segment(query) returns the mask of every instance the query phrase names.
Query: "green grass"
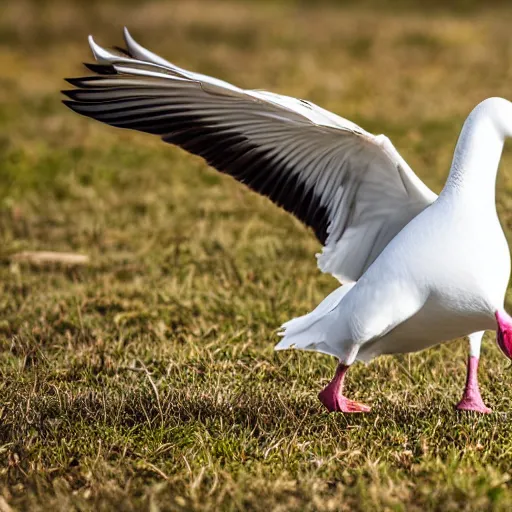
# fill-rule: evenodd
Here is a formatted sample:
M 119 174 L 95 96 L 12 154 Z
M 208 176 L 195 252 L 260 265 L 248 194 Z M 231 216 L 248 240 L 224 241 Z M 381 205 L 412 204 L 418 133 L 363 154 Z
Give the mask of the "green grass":
M 512 507 L 511 370 L 489 335 L 484 342 L 480 375 L 484 400 L 496 411 L 486 418 L 453 411 L 465 381 L 466 341 L 459 340 L 419 354 L 385 358 L 352 368 L 347 384 L 349 395 L 373 406 L 372 413 L 362 416 L 326 415 L 315 396 L 332 376 L 336 361 L 318 354 L 274 353 L 275 330 L 283 321 L 311 310 L 337 283 L 317 270 L 314 254 L 321 249 L 311 233 L 294 219 L 230 179 L 207 168 L 201 160 L 144 135 L 114 130 L 74 115 L 60 104 L 61 77 L 81 74 L 80 62 L 90 59 L 85 38 L 92 31 L 103 44 L 120 43 L 122 25 L 127 24 L 141 42 L 181 65 L 247 86 L 308 98 L 378 133 L 386 132 L 423 180 L 437 192 L 442 188 L 461 123 L 475 103 L 493 94 L 511 98 L 510 8 L 487 2 L 484 9 L 422 9 L 420 2 L 401 2 L 404 8 L 337 3 L 200 1 L 150 2 L 19 2 L 11 2 L 0 21 L 0 510 L 246 510 L 257 511 L 418 510 L 508 510 Z M 25 250 L 72 251 L 89 255 L 92 264 L 81 268 L 38 267 L 12 261 L 12 254 Z M 512 154 L 505 151 L 497 191 L 498 210 L 507 236 L 512 235 Z

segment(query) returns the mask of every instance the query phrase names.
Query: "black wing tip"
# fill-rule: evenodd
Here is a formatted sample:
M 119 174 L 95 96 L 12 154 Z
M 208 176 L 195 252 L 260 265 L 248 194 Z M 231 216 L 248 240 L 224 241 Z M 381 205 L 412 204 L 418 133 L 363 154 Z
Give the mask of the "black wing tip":
M 83 102 L 65 99 L 62 100 L 62 102 L 65 106 L 74 112 L 83 116 L 90 118 L 97 119 L 94 112 L 87 108 L 86 108 L 88 104 Z M 112 124 L 107 122 L 106 124 Z M 100 121 L 102 120 L 98 119 Z
M 61 100 L 64 105 L 73 110 L 74 110 L 73 104 L 74 106 L 75 102 L 73 101 L 68 99 L 65 99 Z M 65 94 L 65 91 L 61 91 L 64 92 Z
M 95 84 L 90 84 L 87 82 L 94 82 L 106 79 L 105 77 L 96 75 L 94 76 L 75 77 L 71 78 L 64 78 L 64 80 L 73 86 L 79 88 L 88 88 L 95 87 Z
M 73 86 L 79 88 L 92 87 L 95 85 L 91 84 L 92 85 L 85 84 L 88 82 L 92 82 L 100 80 L 101 80 L 105 77 L 97 76 L 86 76 L 82 77 L 64 78 L 64 80 Z
M 85 114 L 80 107 L 79 103 L 72 100 L 65 99 L 61 101 L 64 105 L 74 112 L 82 115 L 86 115 Z
M 83 94 L 84 90 L 79 88 L 77 89 L 69 89 L 61 90 L 60 92 L 69 98 L 74 101 L 81 101 L 81 94 Z
M 64 78 L 65 81 L 71 85 L 75 87 L 80 87 L 80 84 L 82 80 L 82 78 Z M 65 92 L 63 91 L 62 91 L 60 92 Z
M 78 112 L 74 105 L 75 105 L 75 102 L 71 100 L 62 100 L 62 103 L 65 105 L 74 112 L 77 112 L 78 114 L 81 112 Z M 62 92 L 64 92 L 63 90 Z
M 112 75 L 117 74 L 117 72 L 114 67 L 114 66 L 110 64 L 106 64 L 88 63 L 84 62 L 83 65 L 89 70 L 100 75 Z

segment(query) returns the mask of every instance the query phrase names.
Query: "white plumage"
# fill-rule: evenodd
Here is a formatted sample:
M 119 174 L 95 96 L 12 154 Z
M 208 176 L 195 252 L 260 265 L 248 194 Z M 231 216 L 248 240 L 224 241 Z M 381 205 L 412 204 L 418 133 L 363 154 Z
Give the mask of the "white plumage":
M 320 304 L 313 312 L 291 320 L 282 325 L 280 335 L 285 336 L 275 347 L 276 350 L 283 350 L 292 348 L 306 350 L 312 350 L 324 353 L 330 355 L 338 356 L 336 348 L 329 345 L 328 333 L 331 328 L 336 328 L 336 323 L 337 319 L 336 310 L 343 298 L 356 283 L 349 283 L 336 289 L 323 300 Z
M 491 98 L 477 106 L 466 121 L 458 143 L 448 181 L 439 198 L 421 182 L 384 135 L 374 136 L 351 122 L 306 101 L 262 91 L 244 90 L 217 79 L 184 70 L 139 46 L 125 29 L 126 52 L 107 50 L 88 39 L 97 63 L 86 65 L 98 75 L 68 80 L 77 88 L 64 92 L 72 99 L 64 103 L 77 112 L 112 125 L 158 134 L 162 139 L 203 157 L 210 165 L 234 177 L 297 216 L 313 230 L 324 246 L 318 258 L 319 269 L 335 276 L 345 285 L 331 293 L 313 312 L 282 325 L 283 338 L 275 349 L 295 348 L 323 352 L 338 357 L 344 369 L 358 359 L 367 361 L 380 354 L 416 351 L 471 332 L 471 356 L 478 357 L 483 329 L 496 329 L 496 313 L 501 312 L 510 270 L 510 256 L 496 213 L 494 198 L 495 178 L 505 136 L 512 135 L 512 106 L 507 100 Z M 345 370 L 340 371 L 331 397 L 320 396 L 330 410 L 365 410 L 345 399 L 339 391 Z

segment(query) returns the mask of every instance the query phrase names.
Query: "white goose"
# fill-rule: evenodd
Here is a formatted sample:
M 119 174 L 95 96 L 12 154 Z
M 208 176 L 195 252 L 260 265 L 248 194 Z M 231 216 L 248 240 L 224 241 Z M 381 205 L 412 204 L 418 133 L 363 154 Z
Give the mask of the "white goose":
M 116 51 L 100 48 L 90 36 L 89 42 L 97 63 L 87 65 L 97 76 L 67 80 L 77 88 L 64 92 L 72 101 L 64 101 L 72 110 L 114 126 L 149 132 L 202 157 L 215 168 L 230 175 L 267 197 L 311 226 L 324 247 L 318 258 L 319 269 L 335 276 L 343 285 L 328 296 L 313 312 L 284 324 L 277 350 L 292 348 L 328 353 L 340 359 L 335 378 L 318 396 L 329 411 L 358 412 L 370 409 L 343 396 L 342 389 L 345 372 L 357 360 L 367 361 L 379 355 L 418 351 L 453 338 L 469 335 L 470 343 L 466 388 L 457 408 L 490 413 L 481 398 L 476 377 L 483 330 L 497 330 L 497 342 L 507 357 L 512 359 L 512 320 L 502 308 L 510 271 L 510 255 L 495 209 L 495 180 L 505 137 L 512 136 L 512 103 L 498 97 L 485 100 L 473 110 L 463 126 L 446 186 L 438 197 L 422 183 L 384 135 L 374 136 L 347 120 L 306 101 L 262 91 L 243 90 L 217 79 L 183 70 L 140 46 L 125 29 L 126 50 Z

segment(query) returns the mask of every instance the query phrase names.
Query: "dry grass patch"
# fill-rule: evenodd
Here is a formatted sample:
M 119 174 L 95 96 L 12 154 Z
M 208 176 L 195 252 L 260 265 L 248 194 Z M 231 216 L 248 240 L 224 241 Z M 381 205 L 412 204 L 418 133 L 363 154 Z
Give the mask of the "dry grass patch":
M 467 346 L 460 341 L 416 355 L 386 358 L 355 368 L 348 382 L 349 394 L 374 406 L 368 416 L 325 415 L 315 396 L 330 376 L 335 362 L 318 354 L 274 354 L 275 330 L 284 320 L 308 311 L 337 284 L 318 272 L 313 255 L 320 249 L 312 234 L 295 220 L 226 177 L 215 174 L 200 161 L 147 136 L 114 130 L 75 116 L 60 104 L 61 77 L 79 74 L 78 62 L 89 59 L 85 36 L 93 32 L 101 43 L 119 43 L 125 23 L 140 41 L 180 65 L 221 77 L 245 87 L 264 88 L 309 99 L 375 131 L 387 133 L 421 178 L 437 192 L 444 182 L 457 136 L 465 116 L 478 101 L 495 94 L 511 98 L 510 9 L 497 2 L 470 8 L 427 8 L 405 0 L 392 9 L 370 2 L 341 6 L 335 3 L 201 1 L 149 2 L 11 2 L 0 20 L 0 371 L 0 509 L 31 510 L 409 510 L 509 510 L 511 504 L 510 371 L 491 338 L 484 344 L 481 376 L 484 398 L 496 412 L 483 418 L 452 411 L 462 389 Z M 85 254 L 91 259 L 87 266 L 32 265 L 11 256 L 26 251 L 58 251 Z M 505 152 L 497 193 L 498 209 L 508 236 L 511 228 L 511 153 Z

